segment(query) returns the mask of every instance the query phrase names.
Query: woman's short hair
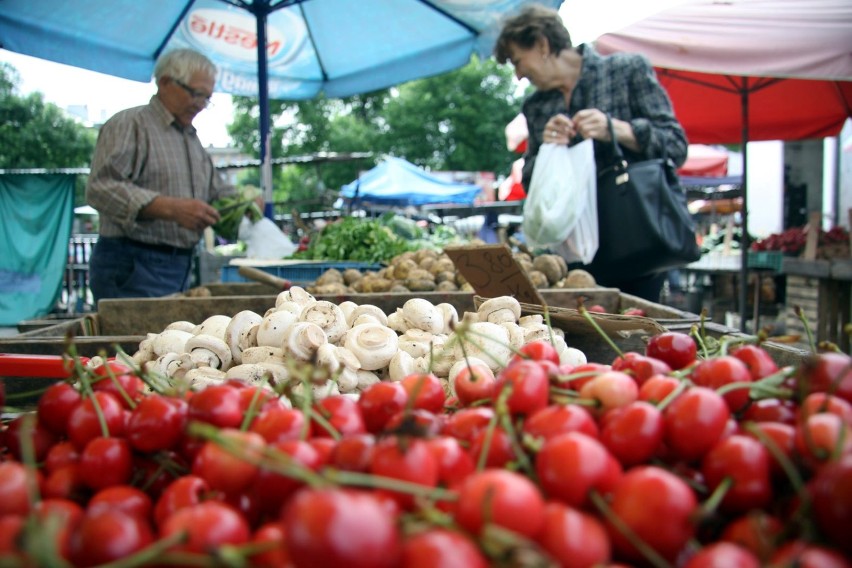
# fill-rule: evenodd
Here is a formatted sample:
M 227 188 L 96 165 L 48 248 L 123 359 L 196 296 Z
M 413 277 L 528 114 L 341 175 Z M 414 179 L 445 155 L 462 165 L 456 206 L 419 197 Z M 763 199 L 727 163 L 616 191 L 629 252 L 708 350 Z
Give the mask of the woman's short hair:
M 570 35 L 561 18 L 558 11 L 538 4 L 532 4 L 524 7 L 519 13 L 506 19 L 496 42 L 494 50 L 494 54 L 498 62 L 505 64 L 510 58 L 510 45 L 515 45 L 523 49 L 531 49 L 542 37 L 547 39 L 552 53 L 557 54 L 564 49 L 570 49 L 572 45 Z
M 154 77 L 157 82 L 163 77 L 167 76 L 185 83 L 189 82 L 194 74 L 200 72 L 211 77 L 215 78 L 217 69 L 214 63 L 204 55 L 194 50 L 187 48 L 181 48 L 168 51 L 159 58 L 154 69 Z

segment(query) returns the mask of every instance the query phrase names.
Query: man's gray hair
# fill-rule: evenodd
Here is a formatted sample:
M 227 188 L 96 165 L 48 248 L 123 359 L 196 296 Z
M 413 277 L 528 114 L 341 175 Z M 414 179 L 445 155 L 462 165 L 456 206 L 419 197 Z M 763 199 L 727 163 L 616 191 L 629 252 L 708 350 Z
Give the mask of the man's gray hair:
M 179 48 L 164 53 L 158 60 L 154 69 L 154 78 L 158 82 L 164 75 L 188 84 L 194 73 L 201 72 L 215 79 L 217 70 L 214 63 L 204 55 L 194 50 L 187 48 Z

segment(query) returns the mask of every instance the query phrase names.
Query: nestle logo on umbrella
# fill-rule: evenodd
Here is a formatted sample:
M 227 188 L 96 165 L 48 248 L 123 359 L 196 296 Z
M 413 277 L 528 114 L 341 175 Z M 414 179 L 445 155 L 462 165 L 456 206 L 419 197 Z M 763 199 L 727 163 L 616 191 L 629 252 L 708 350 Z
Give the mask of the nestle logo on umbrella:
M 186 20 L 185 31 L 188 39 L 198 47 L 204 49 L 210 49 L 224 56 L 248 62 L 255 62 L 257 58 L 257 42 L 256 25 L 254 17 L 230 11 L 213 9 L 199 9 L 192 12 Z M 283 11 L 276 15 L 275 23 L 269 22 L 267 28 L 267 54 L 270 64 L 274 62 L 280 63 L 289 60 L 298 52 L 305 38 L 304 28 L 300 21 Z

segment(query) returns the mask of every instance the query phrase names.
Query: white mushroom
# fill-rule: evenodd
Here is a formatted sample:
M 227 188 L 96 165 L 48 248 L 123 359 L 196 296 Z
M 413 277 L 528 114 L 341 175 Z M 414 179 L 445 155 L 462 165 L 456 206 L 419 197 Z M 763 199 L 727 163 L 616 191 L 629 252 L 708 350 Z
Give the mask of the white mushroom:
M 377 324 L 364 324 L 351 329 L 346 335 L 344 346 L 352 352 L 360 362 L 362 369 L 371 371 L 381 369 L 387 366 L 398 350 L 399 344 L 397 333 L 388 327 Z
M 404 303 L 401 314 L 408 328 L 415 328 L 434 333 L 441 333 L 444 328 L 444 316 L 442 311 L 429 301 L 421 298 L 413 298 Z
M 543 324 L 544 320 L 543 315 L 539 314 L 530 314 L 521 317 L 518 322 L 521 327 L 533 326 L 536 325 Z
M 388 317 L 382 309 L 375 305 L 369 304 L 363 304 L 357 306 L 353 311 L 350 318 L 348 320 L 350 327 L 356 325 L 355 321 L 363 315 L 370 316 L 382 325 L 387 326 L 388 324 Z
M 311 395 L 313 399 L 317 400 L 341 394 L 337 384 L 334 380 L 329 379 L 320 384 L 311 384 Z M 292 390 L 293 394 L 297 396 L 304 396 L 304 383 L 299 383 L 294 386 Z
M 220 314 L 207 317 L 202 323 L 195 327 L 192 333 L 195 335 L 208 335 L 224 339 L 225 331 L 232 317 L 225 315 Z
M 170 323 L 164 330 L 176 330 L 185 331 L 191 333 L 195 330 L 196 324 L 185 320 L 181 320 Z
M 258 346 L 270 346 L 281 347 L 286 333 L 289 328 L 298 321 L 298 316 L 287 310 L 276 310 L 264 316 L 258 327 L 256 341 Z
M 397 308 L 395 312 L 388 315 L 387 317 L 388 321 L 387 326 L 393 330 L 401 334 L 405 332 L 409 327 L 406 321 L 403 316 L 401 308 Z
M 154 362 L 150 363 L 146 366 L 146 370 L 151 369 L 164 376 L 174 379 L 181 379 L 190 370 L 196 367 L 195 363 L 188 353 L 169 352 L 158 357 Z
M 233 361 L 236 366 L 242 363 L 242 352 L 245 346 L 249 346 L 251 342 L 249 339 L 252 334 L 253 328 L 256 339 L 256 333 L 263 318 L 255 312 L 250 310 L 243 310 L 233 316 L 225 330 L 223 339 L 231 350 Z
M 289 289 L 278 294 L 275 304 L 277 308 L 281 303 L 288 302 L 294 302 L 303 306 L 303 307 L 315 301 L 316 301 L 315 297 L 309 293 L 303 288 L 299 286 L 293 286 Z
M 442 313 L 444 321 L 444 327 L 441 333 L 446 334 L 451 334 L 459 320 L 458 312 L 454 305 L 444 302 L 445 303 L 440 303 L 436 306 Z
M 380 377 L 374 372 L 362 369 L 357 371 L 357 390 L 362 391 L 372 385 L 382 381 L 381 380 Z
M 507 331 L 509 338 L 509 343 L 513 349 L 517 350 L 518 349 L 525 344 L 525 330 L 517 324 L 513 322 L 501 322 L 499 325 Z
M 346 300 L 341 302 L 338 306 L 344 314 L 346 318 L 347 324 L 351 327 L 352 320 L 351 315 L 358 306 L 359 305 L 350 300 Z
M 152 346 L 156 356 L 161 356 L 168 353 L 184 353 L 186 350 L 186 342 L 193 337 L 192 333 L 175 329 L 166 329 L 152 339 Z
M 434 336 L 431 332 L 426 331 L 416 328 L 409 329 L 399 337 L 399 349 L 408 353 L 414 358 L 421 357 L 429 353 L 432 347 L 432 343 Z
M 263 384 L 274 386 L 286 384 L 289 380 L 289 374 L 287 369 L 284 365 L 265 362 L 264 363 L 242 364 L 231 367 L 225 374 L 226 379 L 236 379 L 244 381 L 248 383 L 258 385 Z
M 480 321 L 485 321 L 493 323 L 510 322 L 518 322 L 521 315 L 521 306 L 517 299 L 511 296 L 502 296 L 489 299 L 482 303 L 477 311 Z
M 188 370 L 183 378 L 192 388 L 197 390 L 206 386 L 220 384 L 225 381 L 225 373 L 221 370 L 210 367 L 199 367 Z
M 454 344 L 454 353 L 456 360 L 465 357 L 476 357 L 484 360 L 493 372 L 505 366 L 512 355 L 509 345 L 509 338 L 508 331 L 499 325 L 489 322 L 476 322 L 469 325 L 466 330 L 458 329 L 456 336 L 457 340 Z
M 400 381 L 410 374 L 416 372 L 415 359 L 412 355 L 405 351 L 400 349 L 391 359 L 388 366 L 388 377 L 390 381 Z
M 139 347 L 132 357 L 133 366 L 141 366 L 146 363 L 155 359 L 156 355 L 153 348 L 153 341 L 157 334 L 152 333 L 148 333 L 145 339 L 140 342 Z
M 292 313 L 298 318 L 305 306 L 301 304 L 291 301 L 287 301 L 279 304 L 272 309 L 274 311 L 287 311 Z
M 316 324 L 309 322 L 296 322 L 285 331 L 282 344 L 282 348 L 286 357 L 291 357 L 301 361 L 311 361 L 315 356 L 319 347 L 328 342 L 328 338 L 322 328 Z
M 566 347 L 563 351 L 560 352 L 560 363 L 569 365 L 573 367 L 587 363 L 587 359 L 584 353 L 578 349 L 570 347 Z
M 363 313 L 359 315 L 352 321 L 351 326 L 352 327 L 369 323 L 375 323 L 381 325 L 387 325 L 387 320 L 386 316 L 383 320 L 376 317 L 372 314 L 367 313 Z
M 225 342 L 221 339 L 211 335 L 202 334 L 194 336 L 187 340 L 186 345 L 186 352 L 188 352 L 195 367 L 209 367 L 225 371 L 230 367 L 232 360 L 231 350 Z
M 328 342 L 335 344 L 339 341 L 344 332 L 348 329 L 345 316 L 337 305 L 329 301 L 321 300 L 313 303 L 303 309 L 299 317 L 300 322 L 308 322 L 316 324 L 325 332 Z
M 262 346 L 255 346 L 243 350 L 242 355 L 242 364 L 263 363 L 285 364 L 286 361 L 282 347 Z

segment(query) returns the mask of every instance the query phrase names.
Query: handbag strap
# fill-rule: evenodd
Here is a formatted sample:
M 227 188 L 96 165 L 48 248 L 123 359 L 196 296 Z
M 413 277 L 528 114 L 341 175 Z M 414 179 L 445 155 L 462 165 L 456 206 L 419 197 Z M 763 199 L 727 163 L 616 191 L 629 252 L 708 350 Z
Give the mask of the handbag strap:
M 607 121 L 607 126 L 610 133 L 613 158 L 613 165 L 608 168 L 616 172 L 615 182 L 617 186 L 629 181 L 628 164 L 619 145 L 617 142 L 611 117 L 609 113 L 605 113 Z M 664 163 L 669 160 L 664 146 L 662 159 Z
M 629 180 L 629 175 L 627 171 L 628 164 L 624 157 L 620 147 L 616 140 L 613 124 L 610 115 L 606 112 L 607 125 L 611 138 L 613 160 L 613 164 L 607 168 L 613 170 L 616 174 L 615 181 L 616 185 L 621 185 Z
M 611 117 L 609 113 L 606 113 L 607 125 L 611 138 L 612 150 L 615 161 L 623 163 L 623 167 L 626 168 L 627 164 L 620 146 L 617 142 Z M 668 159 L 666 150 L 664 146 L 662 149 L 663 152 L 662 159 L 665 163 Z

